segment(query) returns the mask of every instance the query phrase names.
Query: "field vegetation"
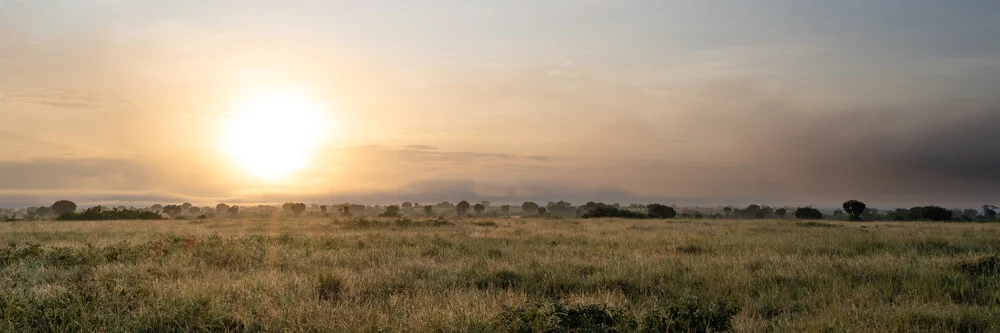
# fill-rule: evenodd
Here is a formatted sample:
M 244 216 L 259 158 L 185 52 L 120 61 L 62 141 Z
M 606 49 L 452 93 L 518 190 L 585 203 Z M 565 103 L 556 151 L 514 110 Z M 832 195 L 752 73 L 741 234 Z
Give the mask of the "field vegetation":
M 1000 331 L 1000 225 L 993 223 L 859 222 L 776 219 L 753 220 L 678 218 L 674 219 L 449 217 L 397 217 L 345 216 L 339 207 L 336 216 L 232 217 L 138 221 L 32 221 L 0 224 L 0 332 L 79 331 L 314 331 L 516 332 L 735 331 L 741 332 L 906 331 L 983 332 Z

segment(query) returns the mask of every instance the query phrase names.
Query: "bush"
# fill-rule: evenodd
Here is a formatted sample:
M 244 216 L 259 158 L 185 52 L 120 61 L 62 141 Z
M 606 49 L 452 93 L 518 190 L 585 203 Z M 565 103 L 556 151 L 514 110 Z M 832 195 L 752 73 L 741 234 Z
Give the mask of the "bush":
M 823 214 L 817 209 L 809 207 L 801 207 L 795 210 L 795 217 L 801 219 L 823 219 Z
M 922 220 L 937 221 L 949 221 L 953 219 L 952 212 L 944 208 L 936 206 L 925 206 L 923 207 L 916 208 L 911 209 L 911 214 L 914 213 L 915 217 Z
M 582 214 L 581 218 L 605 218 L 614 217 L 632 219 L 642 219 L 650 217 L 646 214 L 645 214 L 628 210 L 616 208 L 612 206 L 602 206 L 593 209 Z
M 157 220 L 161 219 L 160 214 L 155 212 L 132 209 L 107 209 L 101 206 L 95 206 L 78 213 L 73 212 L 61 214 L 57 219 L 65 221 L 74 220 Z
M 647 207 L 648 211 L 648 216 L 651 218 L 673 218 L 677 216 L 677 212 L 671 207 L 659 204 L 652 204 Z

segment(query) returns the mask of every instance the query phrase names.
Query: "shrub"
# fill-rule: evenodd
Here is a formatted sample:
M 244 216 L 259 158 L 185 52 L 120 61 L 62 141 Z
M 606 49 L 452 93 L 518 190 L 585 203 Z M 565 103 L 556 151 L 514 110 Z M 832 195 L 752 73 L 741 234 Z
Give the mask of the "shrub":
M 916 207 L 911 209 L 911 214 L 919 219 L 923 220 L 936 221 L 950 221 L 953 217 L 952 212 L 944 208 L 936 206 L 926 206 L 922 207 Z
M 648 217 L 653 218 L 673 218 L 677 216 L 677 213 L 674 208 L 667 206 L 659 204 L 652 204 L 647 206 L 648 212 Z
M 801 219 L 823 219 L 823 214 L 817 209 L 809 207 L 801 207 L 795 210 L 795 217 Z
M 648 215 L 638 212 L 631 211 L 629 210 L 616 208 L 612 206 L 600 206 L 588 211 L 584 213 L 581 217 L 586 218 L 603 218 L 614 217 L 632 219 L 641 219 L 648 218 Z
M 78 213 L 64 213 L 59 216 L 57 220 L 146 220 L 158 220 L 162 217 L 156 212 L 131 209 L 121 209 L 117 208 L 109 210 L 101 206 L 95 206 Z

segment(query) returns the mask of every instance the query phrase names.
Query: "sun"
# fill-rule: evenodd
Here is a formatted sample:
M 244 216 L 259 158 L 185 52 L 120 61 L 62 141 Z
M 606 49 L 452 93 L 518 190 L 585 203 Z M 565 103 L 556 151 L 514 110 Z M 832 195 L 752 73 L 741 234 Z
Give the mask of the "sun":
M 312 156 L 322 143 L 327 133 L 327 120 L 319 107 L 301 94 L 292 92 L 275 92 L 258 95 L 248 100 L 235 110 L 237 114 L 235 119 L 227 125 L 222 147 L 235 163 L 250 173 L 265 180 L 275 180 L 310 166 Z

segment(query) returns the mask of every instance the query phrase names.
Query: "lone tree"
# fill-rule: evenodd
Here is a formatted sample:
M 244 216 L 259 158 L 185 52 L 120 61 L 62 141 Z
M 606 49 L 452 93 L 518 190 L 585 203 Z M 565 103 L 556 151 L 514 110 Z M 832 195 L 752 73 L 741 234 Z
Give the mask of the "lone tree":
M 867 207 L 864 203 L 857 200 L 850 200 L 843 203 L 842 207 L 851 217 L 852 220 L 858 221 L 862 220 L 861 217 L 865 211 Z
M 672 207 L 660 204 L 651 204 L 647 206 L 648 214 L 650 218 L 664 218 L 662 219 L 675 218 L 677 215 L 676 210 Z
M 326 205 L 321 205 L 320 208 L 321 212 L 325 215 L 327 214 L 328 210 L 328 206 Z
M 787 213 L 787 209 L 783 208 L 779 208 L 774 211 L 774 213 L 775 215 L 782 219 L 784 219 Z
M 227 205 L 223 203 L 219 203 L 215 208 L 216 213 L 221 215 L 222 214 L 228 212 L 228 211 L 230 207 Z
M 537 203 L 531 202 L 525 202 L 521 205 L 522 212 L 526 215 L 530 214 L 534 214 L 538 212 L 539 206 Z
M 66 200 L 61 200 L 54 203 L 51 207 L 54 212 L 58 215 L 69 213 L 73 213 L 77 210 L 77 206 L 74 202 Z
M 459 217 L 465 216 L 470 207 L 470 203 L 464 200 L 463 200 L 456 205 L 456 209 Z
M 476 214 L 476 216 L 481 216 L 484 211 L 485 211 L 486 207 L 486 206 L 481 203 L 478 203 L 474 205 L 473 208 Z
M 181 205 L 182 211 L 188 211 L 193 205 L 190 203 L 186 202 Z
M 306 209 L 306 205 L 303 203 L 295 203 L 291 205 L 290 209 L 293 215 L 293 216 L 298 217 L 302 215 L 302 214 Z
M 723 210 L 727 218 L 728 217 L 732 214 L 733 209 L 734 208 L 726 206 L 728 207 L 724 207 Z
M 434 215 L 433 206 L 429 205 L 425 206 L 424 207 L 424 214 L 428 217 L 430 217 Z

